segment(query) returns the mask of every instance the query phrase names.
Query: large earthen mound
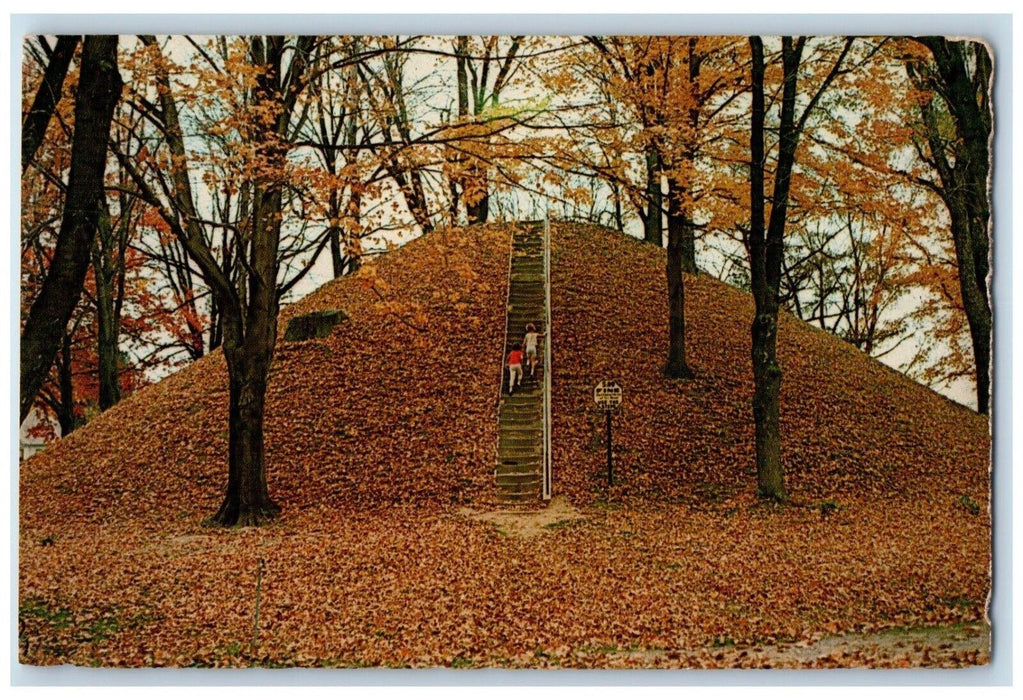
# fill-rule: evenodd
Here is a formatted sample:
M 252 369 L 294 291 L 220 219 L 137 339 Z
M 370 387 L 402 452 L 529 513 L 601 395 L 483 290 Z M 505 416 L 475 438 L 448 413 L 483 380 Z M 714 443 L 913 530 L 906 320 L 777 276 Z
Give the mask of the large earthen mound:
M 344 513 L 345 509 L 396 505 L 482 504 L 491 500 L 510 227 L 491 226 L 433 233 L 382 257 L 360 276 L 331 282 L 282 313 L 281 336 L 290 318 L 318 310 L 341 309 L 351 318 L 325 338 L 279 343 L 268 394 L 266 436 L 270 489 L 286 513 Z M 697 378 L 682 382 L 662 378 L 661 368 L 667 351 L 664 252 L 601 228 L 566 224 L 554 226 L 552 292 L 554 489 L 579 505 L 610 498 L 714 503 L 754 485 L 749 324 L 753 310 L 749 295 L 704 276 L 686 278 L 688 358 Z M 839 339 L 782 314 L 778 349 L 784 373 L 782 393 L 783 456 L 790 493 L 801 500 L 902 497 L 949 500 L 964 496 L 987 509 L 989 437 L 986 420 L 871 359 Z M 220 353 L 215 353 L 131 398 L 21 466 L 22 527 L 65 519 L 169 521 L 215 511 L 226 477 L 226 369 Z M 607 492 L 603 418 L 591 400 L 594 383 L 615 378 L 626 390 L 622 413 L 614 418 L 616 487 Z

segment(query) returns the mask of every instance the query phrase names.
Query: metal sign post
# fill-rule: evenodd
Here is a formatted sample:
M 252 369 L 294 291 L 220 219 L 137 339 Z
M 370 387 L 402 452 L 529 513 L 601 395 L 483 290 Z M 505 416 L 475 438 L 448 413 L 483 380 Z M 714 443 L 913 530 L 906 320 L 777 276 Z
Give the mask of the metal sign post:
M 605 411 L 607 439 L 607 477 L 609 486 L 613 484 L 612 445 L 612 412 L 621 405 L 623 398 L 622 388 L 615 381 L 600 381 L 594 389 L 594 399 L 599 408 Z
M 612 451 L 612 410 L 605 410 L 606 421 L 607 459 L 607 483 L 609 487 L 613 484 Z

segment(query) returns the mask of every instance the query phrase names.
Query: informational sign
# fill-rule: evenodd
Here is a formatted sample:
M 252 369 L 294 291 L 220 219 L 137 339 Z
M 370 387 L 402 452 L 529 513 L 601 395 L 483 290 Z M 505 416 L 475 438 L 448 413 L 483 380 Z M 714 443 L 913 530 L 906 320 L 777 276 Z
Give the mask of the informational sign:
M 613 484 L 612 444 L 612 413 L 621 405 L 623 398 L 623 390 L 615 381 L 606 380 L 598 383 L 594 389 L 594 399 L 598 407 L 605 412 L 607 436 L 607 481 L 609 487 Z
M 623 390 L 615 381 L 601 381 L 596 386 L 594 390 L 594 399 L 599 408 L 606 411 L 610 411 L 615 409 L 622 404 L 623 396 Z

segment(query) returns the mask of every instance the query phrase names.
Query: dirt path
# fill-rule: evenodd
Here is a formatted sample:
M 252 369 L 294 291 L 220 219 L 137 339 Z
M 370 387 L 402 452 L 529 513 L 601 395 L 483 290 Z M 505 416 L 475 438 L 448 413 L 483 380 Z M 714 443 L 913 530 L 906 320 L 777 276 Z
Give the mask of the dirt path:
M 554 526 L 586 517 L 563 496 L 554 496 L 545 508 L 538 510 L 498 510 L 482 512 L 467 508 L 459 510 L 460 515 L 493 525 L 506 535 L 526 538 L 535 536 Z
M 688 666 L 755 668 L 829 668 L 868 667 L 872 668 L 929 667 L 952 668 L 990 663 L 990 627 L 985 623 L 972 624 L 906 629 L 894 629 L 872 634 L 856 634 L 826 637 L 811 643 L 760 645 L 752 647 L 708 647 L 679 653 L 656 651 L 624 651 L 610 656 L 625 665 L 658 666 Z

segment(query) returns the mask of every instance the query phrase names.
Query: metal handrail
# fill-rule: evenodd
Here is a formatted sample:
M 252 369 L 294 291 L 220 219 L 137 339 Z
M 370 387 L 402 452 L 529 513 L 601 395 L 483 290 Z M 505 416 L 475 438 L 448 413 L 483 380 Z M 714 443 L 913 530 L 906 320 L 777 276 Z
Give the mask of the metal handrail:
M 497 412 L 498 426 L 498 431 L 500 434 L 500 418 L 501 412 L 500 408 L 504 390 L 505 380 L 506 359 L 508 343 L 508 312 L 511 296 L 511 276 L 515 247 L 514 242 L 515 232 L 513 228 L 511 238 L 508 262 L 508 272 L 506 276 L 507 284 L 505 300 L 505 325 L 504 340 L 500 353 L 500 369 L 498 389 L 498 408 Z M 496 479 L 497 473 L 497 466 L 500 454 L 498 440 L 495 444 L 494 474 Z
M 550 218 L 548 209 L 544 223 L 544 235 L 543 242 L 545 305 L 543 415 L 543 459 L 542 496 L 543 500 L 551 499 L 552 485 L 551 422 L 551 386 L 552 382 L 551 365 L 551 338 L 550 267 Z

